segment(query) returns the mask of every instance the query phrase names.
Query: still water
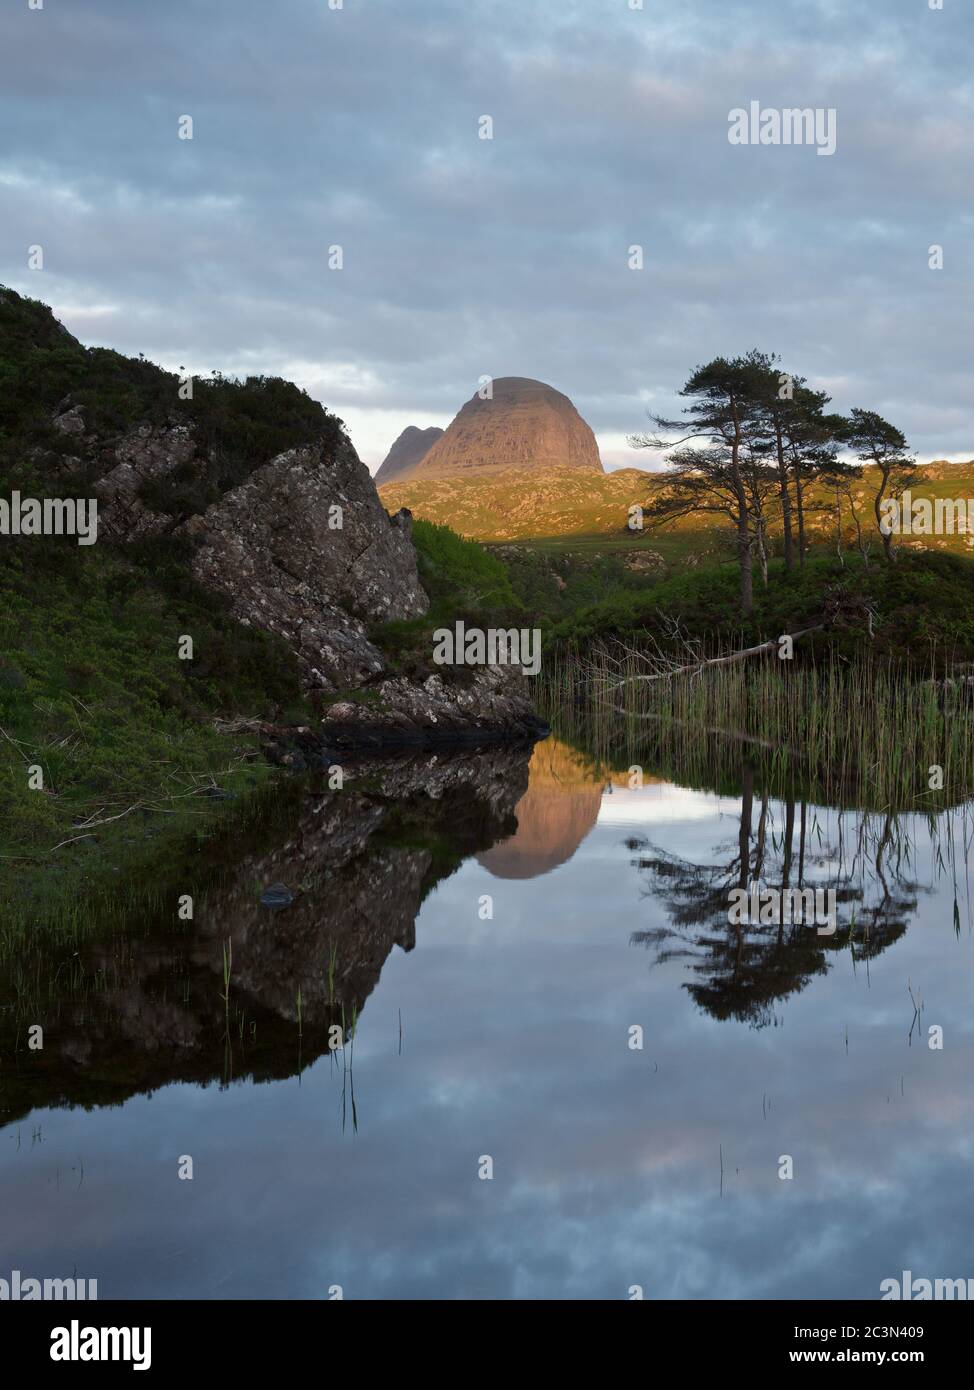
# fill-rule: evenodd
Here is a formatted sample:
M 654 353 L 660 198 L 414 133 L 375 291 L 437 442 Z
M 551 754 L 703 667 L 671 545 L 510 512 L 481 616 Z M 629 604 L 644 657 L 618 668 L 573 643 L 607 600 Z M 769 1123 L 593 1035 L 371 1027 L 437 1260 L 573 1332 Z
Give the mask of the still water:
M 971 908 L 966 857 L 974 822 L 963 808 L 933 817 L 832 809 L 764 793 L 745 766 L 733 795 L 646 777 L 641 787 L 554 738 L 534 748 L 397 759 L 361 768 L 341 792 L 303 788 L 286 816 L 222 844 L 220 871 L 196 899 L 192 923 L 168 910 L 87 944 L 44 985 L 44 1050 L 26 1049 L 26 1017 L 13 1027 L 7 992 L 0 1094 L 0 1274 L 97 1278 L 99 1297 L 184 1298 L 346 1298 L 627 1299 L 638 1285 L 646 1298 L 878 1298 L 883 1278 L 974 1276 L 974 1125 Z M 839 930 L 827 939 L 808 926 L 730 926 L 728 890 L 749 880 L 834 886 Z M 279 883 L 295 896 L 285 908 L 263 906 L 260 894 Z

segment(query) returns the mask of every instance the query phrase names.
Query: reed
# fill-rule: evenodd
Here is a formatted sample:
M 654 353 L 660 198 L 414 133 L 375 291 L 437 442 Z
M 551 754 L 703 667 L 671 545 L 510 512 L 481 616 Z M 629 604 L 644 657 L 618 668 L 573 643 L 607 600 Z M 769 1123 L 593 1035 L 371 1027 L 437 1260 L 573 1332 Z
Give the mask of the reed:
M 224 1002 L 227 1032 L 229 1028 L 229 1007 L 230 987 L 232 971 L 232 939 L 228 937 L 223 944 L 222 951 L 222 969 L 224 984 L 224 990 L 221 996 Z
M 594 752 L 611 766 L 636 766 L 711 787 L 734 781 L 744 760 L 761 771 L 767 784 L 799 778 L 816 800 L 838 805 L 935 811 L 974 796 L 974 701 L 969 687 L 908 674 L 866 654 L 855 660 L 833 657 L 818 665 L 760 659 L 652 681 L 638 679 L 646 671 L 636 652 L 616 653 L 597 647 L 584 653 L 568 650 L 538 678 L 539 704 L 559 735 Z M 937 786 L 936 768 L 942 769 L 942 787 Z

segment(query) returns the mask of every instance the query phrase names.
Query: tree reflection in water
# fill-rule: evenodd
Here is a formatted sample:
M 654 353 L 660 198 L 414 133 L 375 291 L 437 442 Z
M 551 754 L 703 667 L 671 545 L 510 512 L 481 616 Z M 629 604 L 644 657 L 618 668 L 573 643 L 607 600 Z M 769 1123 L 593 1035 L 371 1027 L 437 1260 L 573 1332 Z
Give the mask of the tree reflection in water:
M 633 862 L 646 879 L 645 895 L 662 904 L 670 925 L 632 933 L 630 942 L 655 948 L 655 963 L 684 959 L 693 978 L 685 985 L 696 1002 L 715 1018 L 748 1021 L 754 1028 L 777 1024 L 774 1003 L 802 990 L 812 976 L 824 974 L 834 953 L 849 950 L 854 966 L 865 965 L 905 932 L 923 891 L 917 876 L 916 816 L 823 808 L 788 795 L 777 801 L 755 790 L 754 768 L 745 764 L 741 774 L 742 796 L 735 842 L 717 847 L 713 863 L 694 863 L 639 837 L 626 842 L 637 855 Z M 753 882 L 784 889 L 808 887 L 834 889 L 839 910 L 835 936 L 822 937 L 806 924 L 732 924 L 728 917 L 729 895 L 733 888 L 746 888 Z M 956 888 L 959 869 L 954 847 L 955 811 L 925 818 L 934 848 L 937 873 L 952 871 Z M 967 836 L 960 836 L 966 865 Z M 960 931 L 955 890 L 955 928 Z

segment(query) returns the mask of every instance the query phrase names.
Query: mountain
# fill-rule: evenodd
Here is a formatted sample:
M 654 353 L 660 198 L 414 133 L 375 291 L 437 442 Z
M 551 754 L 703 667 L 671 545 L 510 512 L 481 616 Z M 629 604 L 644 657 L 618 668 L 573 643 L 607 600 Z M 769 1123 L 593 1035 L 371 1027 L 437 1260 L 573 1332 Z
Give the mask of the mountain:
M 468 478 L 506 468 L 533 473 L 559 468 L 601 476 L 603 470 L 594 434 L 567 397 L 545 383 L 522 377 L 504 377 L 493 380 L 487 399 L 476 393 L 462 408 L 443 435 L 408 473 L 399 473 L 399 480 L 456 477 Z
M 386 457 L 374 477 L 377 486 L 409 472 L 421 461 L 444 432 L 440 427 L 435 426 L 424 429 L 409 425 L 400 435 L 392 445 Z

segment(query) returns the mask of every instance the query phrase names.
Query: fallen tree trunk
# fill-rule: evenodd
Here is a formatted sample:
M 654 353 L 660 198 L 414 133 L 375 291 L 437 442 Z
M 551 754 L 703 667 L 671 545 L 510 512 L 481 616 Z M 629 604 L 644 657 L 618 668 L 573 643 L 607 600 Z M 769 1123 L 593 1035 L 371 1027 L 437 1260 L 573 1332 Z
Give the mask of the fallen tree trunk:
M 616 689 L 633 682 L 652 682 L 684 675 L 696 675 L 706 669 L 727 666 L 748 658 L 775 650 L 784 638 L 794 642 L 812 633 L 823 630 L 827 626 L 824 621 L 790 634 L 784 634 L 753 646 L 736 651 L 726 655 L 710 658 L 700 658 L 683 665 L 672 665 L 653 672 L 626 674 L 610 688 Z

